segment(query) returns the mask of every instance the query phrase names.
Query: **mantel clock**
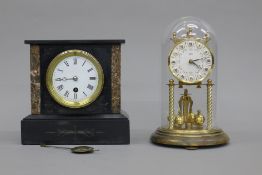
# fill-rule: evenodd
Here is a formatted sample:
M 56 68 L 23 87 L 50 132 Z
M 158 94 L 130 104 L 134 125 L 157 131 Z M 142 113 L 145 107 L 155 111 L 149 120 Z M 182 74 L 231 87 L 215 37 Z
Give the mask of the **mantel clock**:
M 216 87 L 217 68 L 216 45 L 214 33 L 208 25 L 200 19 L 192 17 L 185 17 L 171 25 L 171 27 L 163 45 L 162 62 L 162 79 L 163 83 L 168 85 L 162 87 L 162 126 L 158 128 L 151 138 L 152 143 L 176 146 L 181 146 L 190 149 L 201 147 L 220 145 L 228 143 L 229 137 L 220 129 L 215 124 L 214 119 L 216 112 Z
M 22 144 L 100 144 L 129 144 L 129 121 L 126 115 L 121 112 L 120 82 L 121 45 L 125 40 L 28 40 L 24 42 L 30 45 L 31 85 L 31 112 L 32 114 L 22 120 L 21 124 L 22 140 Z

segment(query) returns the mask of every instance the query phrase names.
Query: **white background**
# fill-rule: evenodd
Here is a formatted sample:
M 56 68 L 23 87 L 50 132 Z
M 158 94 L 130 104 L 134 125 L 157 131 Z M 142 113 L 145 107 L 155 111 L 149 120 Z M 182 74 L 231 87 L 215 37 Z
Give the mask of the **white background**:
M 261 164 L 262 158 L 261 124 L 262 120 L 260 109 L 262 96 L 261 89 L 262 62 L 261 53 L 262 1 L 256 0 L 163 0 L 159 1 L 141 0 L 115 0 L 109 1 L 90 0 L 0 0 L 0 98 L 0 174 L 23 174 L 27 175 L 36 174 L 139 174 L 218 174 L 261 174 L 262 170 Z M 29 59 L 29 46 L 22 43 L 26 39 L 126 39 L 126 43 L 122 48 L 122 108 L 130 115 L 131 131 L 131 145 L 117 146 L 97 146 L 101 151 L 91 155 L 74 155 L 62 150 L 45 149 L 38 146 L 20 146 L 20 120 L 30 113 L 30 88 Z M 174 20 L 183 16 L 194 16 L 202 18 L 210 24 L 216 31 L 219 49 L 218 82 L 218 105 L 219 115 L 217 119 L 220 126 L 230 135 L 231 144 L 222 148 L 191 151 L 180 149 L 166 148 L 155 146 L 149 143 L 150 134 L 161 124 L 160 99 L 160 90 L 161 86 L 160 69 L 161 43 L 165 29 Z

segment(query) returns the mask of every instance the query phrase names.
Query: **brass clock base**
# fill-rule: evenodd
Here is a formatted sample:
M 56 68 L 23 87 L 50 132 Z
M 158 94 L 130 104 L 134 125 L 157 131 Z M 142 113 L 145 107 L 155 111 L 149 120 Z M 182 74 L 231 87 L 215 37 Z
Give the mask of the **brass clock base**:
M 158 144 L 170 146 L 179 146 L 184 147 L 187 149 L 196 149 L 199 147 L 217 146 L 226 144 L 229 142 L 229 138 L 226 133 L 222 132 L 224 131 L 220 129 L 202 130 L 182 130 L 184 129 L 179 130 L 163 128 L 158 128 L 153 135 L 152 134 L 151 140 L 153 143 Z

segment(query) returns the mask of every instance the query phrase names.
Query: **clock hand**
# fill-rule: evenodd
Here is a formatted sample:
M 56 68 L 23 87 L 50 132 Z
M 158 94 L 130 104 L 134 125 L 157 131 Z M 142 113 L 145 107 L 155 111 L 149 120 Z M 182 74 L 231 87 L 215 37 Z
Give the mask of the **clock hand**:
M 78 81 L 78 77 L 77 76 L 73 76 L 75 77 L 69 78 L 64 77 L 65 80 L 69 80 Z
M 64 79 L 60 78 L 56 78 L 55 80 L 58 81 L 62 81 Z
M 191 60 L 193 61 L 197 61 L 202 59 L 194 59 L 196 60 Z
M 70 78 L 62 77 L 64 78 L 57 78 L 54 80 L 59 81 L 64 81 L 72 79 Z
M 200 65 L 199 65 L 194 62 L 192 63 L 200 69 L 202 69 Z
M 68 78 L 64 77 L 64 80 L 73 80 L 73 78 Z
M 64 78 L 57 78 L 54 80 L 59 81 L 64 81 L 69 80 L 78 81 L 78 77 L 76 76 L 75 76 L 71 78 L 62 77 Z
M 189 64 L 192 64 L 196 66 L 200 69 L 201 69 L 201 66 L 195 63 L 194 60 L 190 59 L 189 60 Z

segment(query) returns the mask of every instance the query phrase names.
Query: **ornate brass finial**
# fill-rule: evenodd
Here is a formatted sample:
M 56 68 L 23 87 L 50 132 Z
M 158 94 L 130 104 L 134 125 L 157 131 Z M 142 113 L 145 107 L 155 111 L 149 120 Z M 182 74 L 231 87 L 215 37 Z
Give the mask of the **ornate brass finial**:
M 173 40 L 177 39 L 176 38 L 176 32 L 173 32 Z
M 208 85 L 212 85 L 212 80 L 210 79 L 207 80 Z
M 187 37 L 192 37 L 193 36 L 192 32 L 194 30 L 190 27 L 189 26 L 187 33 Z
M 210 36 L 208 32 L 206 32 L 203 38 L 204 43 L 206 43 L 207 44 L 210 40 Z
M 171 39 L 174 43 L 175 45 L 181 41 L 181 38 L 177 37 L 177 33 L 175 32 L 174 31 Z

